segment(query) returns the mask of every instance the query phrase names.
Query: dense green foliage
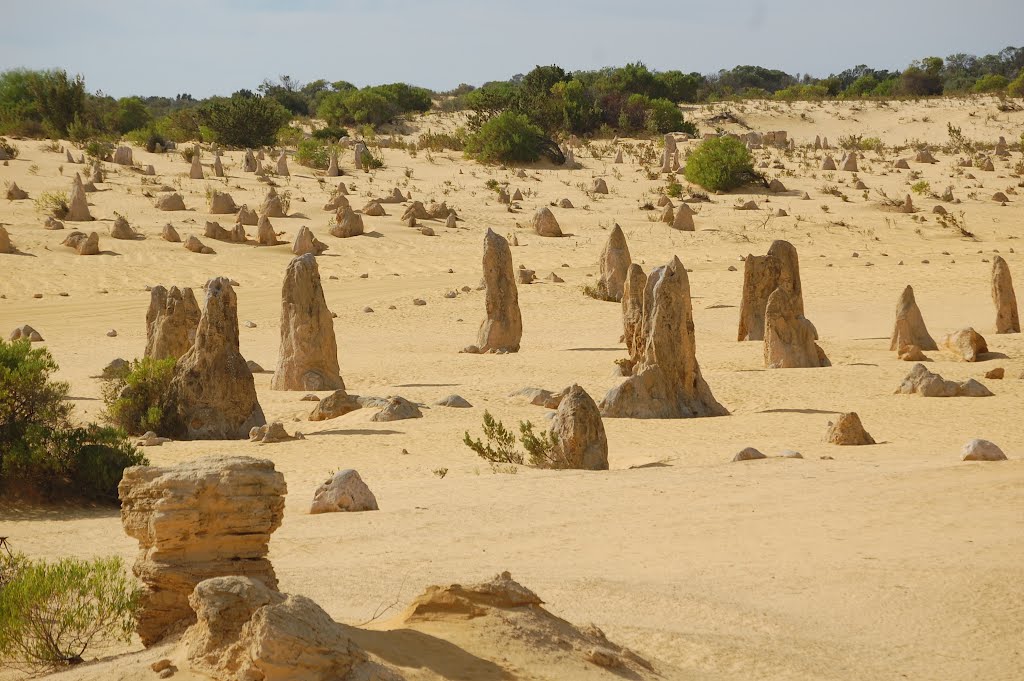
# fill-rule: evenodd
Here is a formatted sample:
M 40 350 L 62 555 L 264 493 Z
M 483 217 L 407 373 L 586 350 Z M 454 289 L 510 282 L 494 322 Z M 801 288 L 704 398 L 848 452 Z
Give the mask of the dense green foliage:
M 745 144 L 734 137 L 725 136 L 706 140 L 700 143 L 686 161 L 685 174 L 687 180 L 711 191 L 727 191 L 759 178 L 753 168 L 751 155 Z
M 314 138 L 303 140 L 298 143 L 295 157 L 295 161 L 301 165 L 316 169 L 324 170 L 329 167 L 330 155 L 334 145 L 322 139 Z
M 486 163 L 527 163 L 537 161 L 546 147 L 546 140 L 540 128 L 533 124 L 525 114 L 507 111 L 490 118 L 476 132 L 469 136 L 465 144 L 465 152 L 469 156 Z
M 205 123 L 213 133 L 215 141 L 228 146 L 243 147 L 256 147 L 273 145 L 276 139 L 277 131 L 290 120 L 291 116 L 287 110 L 274 99 L 258 96 L 248 96 L 236 93 L 228 101 L 212 103 L 204 116 Z
M 128 577 L 121 558 L 99 558 L 87 561 L 68 557 L 52 563 L 28 559 L 23 554 L 0 554 L 0 662 L 11 667 L 37 673 L 80 663 L 86 651 L 117 641 L 129 642 L 133 631 L 141 593 L 139 587 Z
M 157 360 L 152 358 L 145 357 L 133 361 L 127 371 L 123 374 L 107 379 L 102 389 L 108 422 L 130 434 L 140 434 L 150 431 L 156 431 L 162 419 L 163 413 L 161 405 L 173 377 L 175 360 L 171 358 Z
M 13 493 L 43 498 L 74 497 L 116 502 L 118 482 L 125 467 L 146 464 L 146 458 L 127 442 L 122 431 L 90 424 L 82 427 L 73 426 L 70 419 L 72 406 L 68 399 L 68 385 L 51 378 L 58 366 L 45 348 L 33 349 L 28 341 L 7 342 L 0 340 L 0 488 Z
M 355 89 L 345 82 L 345 88 L 324 94 L 316 110 L 318 116 L 333 126 L 348 124 L 367 124 L 377 126 L 390 122 L 407 113 L 422 112 L 428 111 L 432 106 L 431 94 L 428 90 L 399 83 Z

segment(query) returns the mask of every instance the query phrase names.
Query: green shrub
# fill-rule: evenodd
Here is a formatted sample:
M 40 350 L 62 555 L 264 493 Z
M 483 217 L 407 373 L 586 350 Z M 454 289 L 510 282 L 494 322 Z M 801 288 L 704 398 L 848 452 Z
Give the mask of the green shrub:
M 682 185 L 673 178 L 668 183 L 665 188 L 665 195 L 672 198 L 679 198 L 682 194 Z
M 114 144 L 106 139 L 90 139 L 85 145 L 84 149 L 86 156 L 99 161 L 109 160 L 114 150 Z
M 419 140 L 417 141 L 416 148 L 421 150 L 426 149 L 436 152 L 440 152 L 445 150 L 462 151 L 465 146 L 465 131 L 461 128 L 454 133 L 456 134 L 439 133 L 435 133 L 429 130 L 421 134 Z
M 122 561 L 119 557 L 99 558 L 88 561 L 74 558 L 65 558 L 55 562 L 31 560 L 20 554 L 10 554 L 0 557 L 0 574 L 4 575 L 0 587 L 0 659 L 13 668 L 38 673 L 83 662 L 85 653 L 118 641 L 127 642 L 131 639 L 139 606 L 141 591 L 127 575 Z
M 134 360 L 126 373 L 106 380 L 103 386 L 102 393 L 106 409 L 105 417 L 108 422 L 130 434 L 138 434 L 157 430 L 163 416 L 162 401 L 170 385 L 176 360 L 172 358 L 156 359 L 146 357 Z
M 736 138 L 726 136 L 709 139 L 701 142 L 686 161 L 685 174 L 687 180 L 711 191 L 727 191 L 759 178 L 753 167 L 751 156 L 745 144 Z
M 348 131 L 344 128 L 340 127 L 327 126 L 313 131 L 312 135 L 314 139 L 325 140 L 335 143 L 340 139 L 349 135 Z
M 491 118 L 466 140 L 465 151 L 467 155 L 485 163 L 529 163 L 539 159 L 545 144 L 545 138 L 540 128 L 530 122 L 527 115 L 506 111 Z
M 169 113 L 155 122 L 156 129 L 165 139 L 177 142 L 201 141 L 205 138 L 202 133 L 201 116 L 198 109 L 193 107 L 176 110 Z
M 979 78 L 974 84 L 972 88 L 973 92 L 978 93 L 999 92 L 1005 90 L 1010 83 L 1009 79 L 1000 74 L 988 74 Z
M 116 503 L 118 483 L 125 467 L 149 463 L 128 441 L 120 430 L 89 424 L 83 427 L 73 426 L 70 421 L 72 406 L 68 399 L 68 384 L 51 379 L 58 366 L 45 348 L 33 349 L 28 341 L 7 342 L 0 340 L 0 486 L 7 492 L 42 498 L 73 497 Z
M 329 168 L 330 156 L 335 147 L 331 144 L 319 139 L 312 138 L 301 141 L 297 146 L 295 157 L 295 161 L 301 165 L 312 168 L 323 170 Z
M 64 191 L 43 192 L 35 198 L 34 203 L 37 211 L 45 215 L 49 215 L 59 220 L 64 219 L 69 212 L 68 194 Z
M 911 191 L 917 194 L 922 195 L 929 193 L 930 189 L 930 183 L 925 180 L 920 180 L 911 185 Z
M 1011 97 L 1024 97 L 1024 70 L 1023 68 L 1016 78 L 1007 85 L 1007 95 Z
M 128 141 L 138 146 L 143 147 L 150 153 L 155 153 L 157 143 L 162 147 L 166 148 L 167 139 L 158 131 L 155 125 L 151 124 L 145 127 L 133 130 L 126 134 L 125 137 Z
M 516 449 L 516 437 L 514 432 L 504 426 L 502 422 L 496 420 L 486 409 L 483 418 L 483 432 L 486 443 L 479 439 L 474 440 L 467 431 L 464 435 L 463 443 L 482 458 L 495 465 L 523 465 L 527 457 Z M 553 432 L 545 431 L 538 434 L 533 432 L 533 424 L 529 421 L 521 421 L 519 425 L 520 439 L 528 457 L 529 465 L 541 468 L 565 469 L 570 467 L 561 456 L 557 447 L 558 439 Z
M 137 97 L 126 97 L 118 101 L 116 111 L 114 115 L 114 128 L 119 132 L 124 134 L 134 130 L 145 128 L 152 122 L 152 116 L 141 99 Z
M 271 145 L 275 143 L 278 130 L 290 120 L 292 114 L 274 99 L 257 96 L 248 96 L 237 94 L 225 101 L 215 102 L 209 106 L 204 121 L 213 133 L 215 141 L 228 146 L 252 148 Z

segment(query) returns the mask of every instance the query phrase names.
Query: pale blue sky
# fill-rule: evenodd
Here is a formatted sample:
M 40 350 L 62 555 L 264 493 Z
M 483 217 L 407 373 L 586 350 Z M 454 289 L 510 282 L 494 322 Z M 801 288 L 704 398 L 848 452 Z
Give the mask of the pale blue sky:
M 120 97 L 131 94 L 172 96 L 185 91 L 198 98 L 257 86 L 263 78 L 289 74 L 303 82 L 318 79 L 347 80 L 359 85 L 403 81 L 439 90 L 522 74 L 537 64 L 557 63 L 570 71 L 640 61 L 655 69 L 711 72 L 745 63 L 822 76 L 862 63 L 877 68 L 903 68 L 911 59 L 965 52 L 981 55 L 1024 44 L 1024 0 L 816 0 L 739 0 L 690 2 L 679 0 L 516 0 L 500 3 L 463 0 L 171 0 L 167 3 L 139 0 L 0 0 L 6 25 L 0 45 L 0 70 L 14 67 L 61 68 L 85 75 L 87 87 Z

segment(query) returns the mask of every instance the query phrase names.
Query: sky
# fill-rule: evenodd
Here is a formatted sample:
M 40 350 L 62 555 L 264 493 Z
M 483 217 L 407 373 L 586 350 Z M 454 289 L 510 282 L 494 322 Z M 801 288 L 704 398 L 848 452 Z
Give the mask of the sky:
M 0 42 L 0 68 L 59 68 L 84 75 L 87 88 L 114 96 L 190 94 L 197 98 L 255 88 L 265 79 L 287 74 L 301 82 L 346 80 L 359 86 L 400 81 L 439 90 L 509 78 L 541 64 L 557 64 L 568 70 L 591 69 L 640 61 L 653 69 L 708 73 L 745 63 L 822 77 L 862 63 L 875 68 L 901 69 L 914 59 L 964 52 L 978 55 L 994 53 L 1007 46 L 1024 46 L 1024 0 L 770 0 L 701 0 L 516 0 L 507 3 L 463 0 L 154 0 L 0 0 L 7 26 Z

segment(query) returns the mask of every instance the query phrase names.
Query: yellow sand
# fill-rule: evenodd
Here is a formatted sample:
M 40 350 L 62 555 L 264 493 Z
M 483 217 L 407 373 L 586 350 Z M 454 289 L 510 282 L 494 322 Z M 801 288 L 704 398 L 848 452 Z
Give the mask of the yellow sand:
M 318 261 L 337 335 L 342 374 L 351 393 L 401 396 L 429 405 L 454 392 L 472 402 L 473 409 L 428 408 L 421 420 L 371 423 L 372 409 L 313 424 L 301 393 L 270 391 L 268 373 L 255 376 L 266 416 L 306 435 L 306 441 L 260 446 L 244 442 L 175 442 L 145 451 L 154 464 L 169 464 L 213 453 L 271 457 L 289 482 L 285 520 L 269 546 L 282 591 L 307 595 L 342 623 L 362 624 L 388 603 L 399 609 L 428 584 L 479 581 L 505 569 L 540 595 L 552 612 L 576 624 L 596 623 L 614 640 L 654 660 L 671 679 L 911 679 L 1019 679 L 1024 667 L 1024 447 L 1022 432 L 1024 338 L 994 333 L 988 261 L 998 250 L 1024 287 L 1018 236 L 1024 222 L 1024 193 L 1013 193 L 1020 151 L 972 180 L 954 171 L 956 157 L 935 149 L 936 165 L 910 164 L 936 193 L 951 184 L 975 242 L 939 227 L 930 210 L 939 201 L 915 193 L 917 217 L 881 210 L 876 188 L 900 200 L 910 191 L 911 173 L 891 171 L 891 162 L 914 151 L 863 154 L 859 176 L 871 188 L 866 201 L 848 173 L 822 174 L 819 153 L 801 166 L 802 148 L 776 172 L 791 194 L 736 193 L 696 206 L 696 233 L 675 232 L 638 207 L 665 185 L 631 161 L 629 139 L 625 164 L 615 165 L 607 142 L 575 150 L 582 170 L 529 169 L 527 178 L 464 160 L 460 154 L 382 150 L 387 167 L 370 175 L 352 171 L 350 152 L 342 159 L 354 209 L 398 186 L 424 202 L 446 200 L 464 220 L 456 232 L 435 221 L 432 239 L 400 224 L 401 205 L 387 205 L 388 217 L 364 217 L 369 236 L 340 240 L 329 236 L 323 204 L 337 179 L 319 185 L 313 172 L 290 161 L 291 177 L 276 180 L 291 196 L 291 218 L 271 220 L 290 245 L 268 248 L 221 243 L 201 237 L 207 218 L 230 228 L 234 217 L 206 215 L 206 188 L 228 190 L 237 202 L 258 208 L 267 188 L 240 170 L 241 152 L 225 155 L 229 180 L 190 180 L 182 157 L 134 149 L 136 163 L 155 165 L 159 180 L 183 192 L 188 212 L 160 213 L 135 172 L 106 163 L 109 181 L 89 197 L 97 222 L 46 232 L 32 202 L 0 202 L 0 218 L 23 255 L 0 255 L 0 333 L 28 322 L 41 332 L 75 398 L 77 419 L 101 418 L 99 371 L 112 359 L 141 356 L 145 342 L 146 285 L 193 286 L 220 274 L 238 280 L 239 314 L 243 355 L 272 370 L 276 361 L 281 282 L 295 232 L 304 224 L 331 247 Z M 634 259 L 649 270 L 677 255 L 691 270 L 698 358 L 706 380 L 731 417 L 670 421 L 606 420 L 611 471 L 495 473 L 460 442 L 464 431 L 478 434 L 484 408 L 509 425 L 524 419 L 546 425 L 546 411 L 506 397 L 526 385 L 555 390 L 577 382 L 598 401 L 615 382 L 613 360 L 622 357 L 620 307 L 583 296 L 610 227 L 621 224 Z M 716 105 L 687 112 L 697 122 L 729 108 L 756 131 L 785 130 L 801 145 L 854 133 L 895 145 L 914 139 L 944 145 L 948 120 L 975 141 L 1020 140 L 1024 113 L 1001 114 L 990 99 L 887 104 Z M 762 254 L 781 237 L 799 250 L 806 308 L 833 368 L 765 371 L 761 343 L 735 341 L 744 254 Z M 933 337 L 972 325 L 1001 356 L 971 365 L 934 351 L 928 368 L 952 379 L 980 378 L 996 395 L 985 399 L 929 399 L 891 394 L 911 367 L 888 350 L 896 300 L 910 283 Z M 116 509 L 71 511 L 0 507 L 0 529 L 15 549 L 46 557 L 118 554 L 130 564 L 138 546 L 123 533 Z M 518 288 L 525 333 L 518 355 L 462 356 L 484 314 L 479 284 L 482 237 L 486 228 L 519 235 L 513 263 L 537 270 L 539 283 Z M 380 501 L 379 513 L 307 515 L 313 491 L 334 469 L 356 468 Z M 77 166 L 34 142 L 18 141 L 22 155 L 0 171 L 31 194 L 67 189 Z M 838 447 L 823 442 L 829 418 L 844 411 L 857 411 L 878 446 Z M 586 663 L 552 672 L 540 656 L 516 663 L 513 678 L 616 678 Z M 153 678 L 141 661 L 156 659 L 152 652 L 81 669 L 82 678 Z M 566 196 L 577 208 L 553 209 L 568 239 L 541 239 L 528 230 L 532 211 Z M 961 463 L 958 448 L 974 436 L 993 440 L 1011 457 L 1004 463 Z M 81 257 L 60 244 L 71 228 L 100 231 L 103 256 Z M 215 249 L 216 255 L 196 255 L 158 237 L 167 221 Z M 503 666 L 501 637 L 460 640 L 465 652 Z M 509 212 L 484 185 L 491 178 L 525 191 L 521 211 Z M 750 445 L 772 456 L 784 449 L 798 449 L 804 458 L 731 463 L 732 455 Z M 119 242 L 106 236 L 117 210 L 147 239 Z M 436 663 L 409 672 L 411 678 L 486 678 Z M 608 179 L 610 196 L 586 196 L 594 176 Z M 428 115 L 413 127 L 437 130 L 453 124 Z M 839 186 L 850 202 L 821 192 L 825 183 Z M 735 211 L 733 206 L 752 197 L 763 210 Z M 1006 367 L 1005 381 L 982 378 L 994 367 Z M 1005 208 L 989 200 L 997 189 L 1010 195 Z M 542 281 L 553 270 L 565 284 Z M 775 149 L 756 158 L 784 158 Z M 768 218 L 779 207 L 791 217 Z

